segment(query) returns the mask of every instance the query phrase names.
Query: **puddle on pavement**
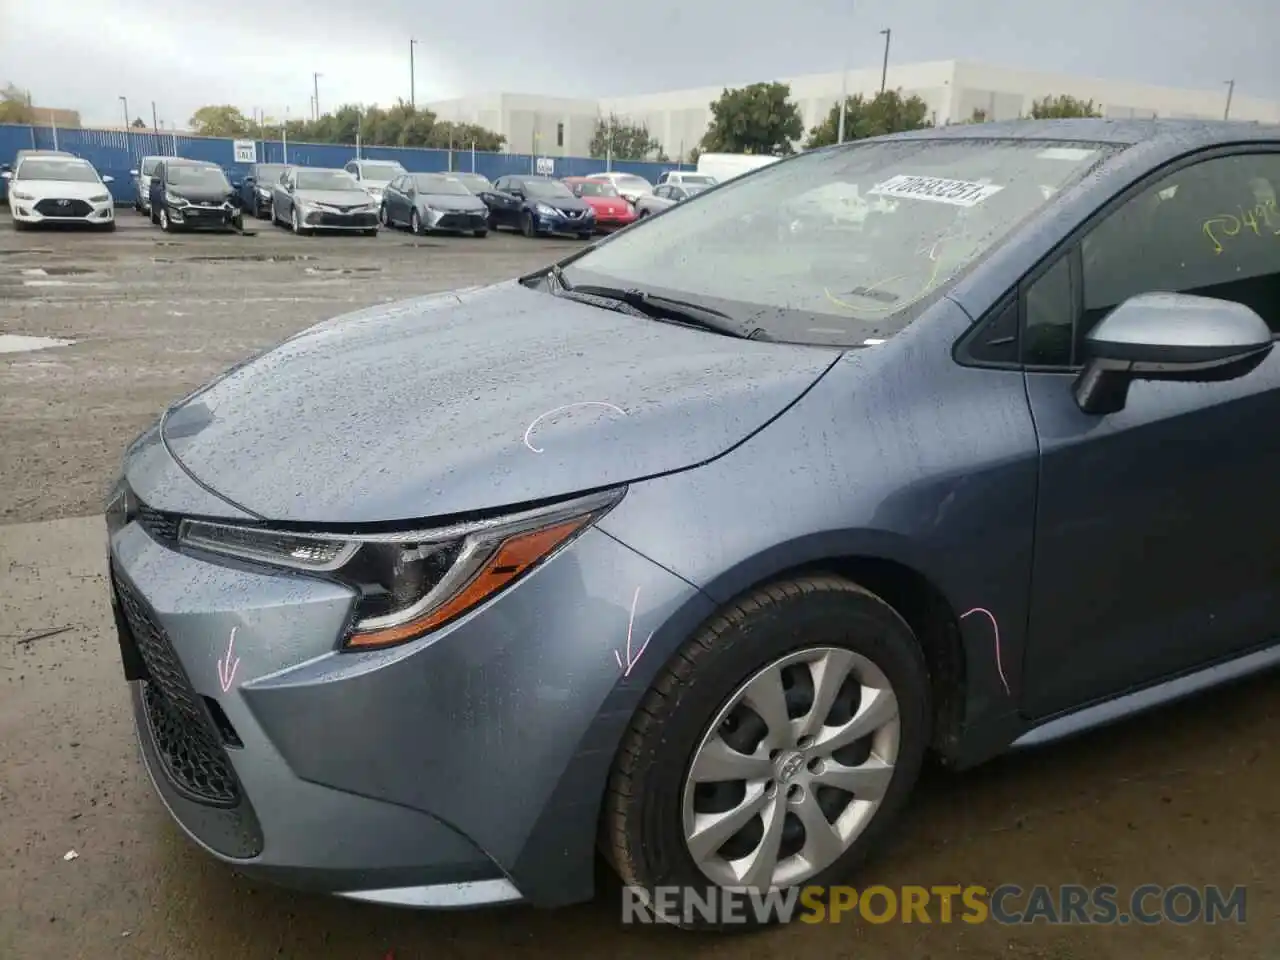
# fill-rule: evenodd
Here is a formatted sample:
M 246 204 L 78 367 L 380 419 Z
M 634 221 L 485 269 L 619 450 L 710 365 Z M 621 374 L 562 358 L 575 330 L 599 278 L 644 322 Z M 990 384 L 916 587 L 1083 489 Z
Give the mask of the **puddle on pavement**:
M 176 258 L 168 257 L 151 257 L 152 262 L 160 264 L 189 263 L 282 263 L 317 260 L 316 256 L 304 254 L 238 254 L 234 255 L 195 255 Z
M 363 274 L 381 272 L 382 266 L 354 266 L 352 267 L 307 267 L 305 272 L 312 275 L 332 276 L 356 274 Z
M 29 248 L 27 249 L 14 249 L 0 250 L 0 257 L 17 256 L 51 255 L 55 252 L 51 249 L 39 248 Z
M 49 277 L 72 276 L 91 275 L 100 272 L 89 268 L 73 266 L 53 266 L 48 265 L 39 267 L 25 268 L 21 271 L 23 276 L 32 277 Z
M 74 340 L 35 336 L 30 336 L 10 334 L 0 334 L 0 354 L 18 353 L 74 345 Z

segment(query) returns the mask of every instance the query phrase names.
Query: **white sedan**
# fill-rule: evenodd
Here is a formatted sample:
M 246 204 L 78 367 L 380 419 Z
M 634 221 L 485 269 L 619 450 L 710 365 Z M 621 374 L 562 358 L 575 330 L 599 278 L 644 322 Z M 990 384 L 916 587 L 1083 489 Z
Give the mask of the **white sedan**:
M 8 182 L 8 200 L 15 230 L 46 223 L 78 223 L 106 230 L 115 229 L 114 201 L 106 184 L 112 181 L 111 176 L 101 177 L 89 161 L 73 157 L 41 155 L 28 155 L 20 160 L 15 170 L 0 173 Z

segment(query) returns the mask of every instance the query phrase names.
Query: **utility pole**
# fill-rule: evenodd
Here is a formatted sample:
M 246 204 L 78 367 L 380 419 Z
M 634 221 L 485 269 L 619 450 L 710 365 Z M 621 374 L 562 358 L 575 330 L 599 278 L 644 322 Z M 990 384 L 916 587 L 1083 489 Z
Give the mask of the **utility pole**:
M 847 80 L 848 64 L 846 60 L 842 66 L 842 79 L 839 109 L 839 115 L 837 137 L 837 143 L 843 143 L 845 138 L 847 99 L 848 101 L 847 88 Z
M 1224 120 L 1229 119 L 1235 83 L 1234 78 L 1225 82 L 1228 88 L 1227 98 L 1224 113 Z
M 157 110 L 155 101 L 151 102 L 153 117 L 153 133 L 159 133 L 159 126 Z
M 314 107 L 315 119 L 318 121 L 321 115 L 318 93 L 318 79 L 323 75 L 317 72 L 313 74 Z
M 411 105 L 416 111 L 416 92 L 415 69 L 415 48 L 420 42 L 410 37 L 409 44 L 409 54 Z
M 124 118 L 124 127 L 126 131 L 130 128 L 130 122 L 127 99 L 126 97 L 120 95 L 119 99 L 122 105 L 122 110 Z
M 891 29 L 887 28 L 879 32 L 885 37 L 884 53 L 882 67 L 882 76 L 880 88 L 880 93 L 883 94 L 886 88 L 887 74 L 887 68 L 890 49 L 891 33 Z

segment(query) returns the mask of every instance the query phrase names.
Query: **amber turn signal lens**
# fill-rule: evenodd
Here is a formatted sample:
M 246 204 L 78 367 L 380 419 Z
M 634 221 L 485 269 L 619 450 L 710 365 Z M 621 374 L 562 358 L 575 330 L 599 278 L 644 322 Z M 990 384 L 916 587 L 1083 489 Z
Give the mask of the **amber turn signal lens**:
M 590 521 L 593 517 L 586 515 L 551 526 L 511 536 L 502 541 L 472 578 L 452 595 L 417 618 L 395 626 L 352 634 L 346 644 L 349 649 L 365 649 L 388 646 L 409 640 L 433 630 L 493 596 L 542 560 Z

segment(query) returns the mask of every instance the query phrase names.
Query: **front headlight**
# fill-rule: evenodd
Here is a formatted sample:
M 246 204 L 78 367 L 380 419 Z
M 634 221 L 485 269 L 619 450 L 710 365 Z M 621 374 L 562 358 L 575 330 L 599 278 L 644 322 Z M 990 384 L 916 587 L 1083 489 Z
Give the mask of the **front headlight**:
M 89 198 L 89 202 L 94 203 L 101 203 L 109 201 L 111 198 L 109 194 L 93 195 Z
M 22 201 L 31 201 L 35 199 L 34 195 L 24 192 L 15 190 L 10 193 L 10 196 L 14 199 Z
M 597 521 L 623 497 L 625 487 L 499 518 L 429 530 L 370 534 L 313 534 L 192 520 L 182 521 L 178 537 L 184 545 L 217 554 L 332 577 L 353 588 L 358 593 L 352 625 L 342 644 L 348 651 L 381 648 L 415 639 L 446 624 L 498 594 L 548 558 Z
M 556 215 L 556 211 L 553 208 L 546 204 L 538 203 L 535 208 L 537 213 L 544 216 L 552 216 Z
M 166 191 L 164 195 L 164 199 L 167 204 L 174 206 L 184 206 L 188 204 L 186 198 L 180 196 Z

